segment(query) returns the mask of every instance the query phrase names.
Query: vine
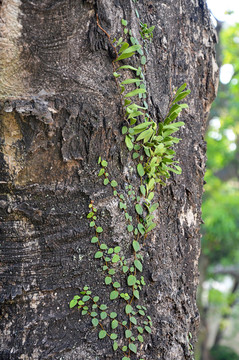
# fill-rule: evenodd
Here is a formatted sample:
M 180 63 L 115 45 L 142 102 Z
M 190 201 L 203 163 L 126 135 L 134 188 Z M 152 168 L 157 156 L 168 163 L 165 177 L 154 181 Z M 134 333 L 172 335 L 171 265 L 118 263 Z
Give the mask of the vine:
M 153 38 L 154 26 L 149 27 L 139 20 L 141 40 L 143 47 L 133 35 L 126 20 L 122 18 L 123 33 L 120 38 L 111 40 L 110 36 L 101 26 L 97 15 L 97 25 L 107 36 L 117 56 L 113 62 L 113 74 L 120 92 L 121 99 L 124 116 L 124 123 L 122 127 L 122 133 L 125 138 L 125 143 L 136 164 L 136 171 L 140 179 L 139 187 L 127 183 L 124 189 L 120 190 L 117 181 L 111 178 L 107 170 L 108 162 L 100 157 L 98 161 L 100 168 L 98 176 L 103 178 L 103 185 L 111 187 L 114 197 L 118 200 L 118 204 L 125 217 L 125 226 L 131 240 L 130 247 L 133 255 L 126 259 L 121 246 L 113 246 L 104 242 L 104 227 L 100 224 L 97 214 L 97 209 L 92 200 L 89 206 L 88 216 L 89 226 L 94 232 L 90 242 L 96 246 L 94 257 L 99 262 L 103 272 L 105 285 L 109 288 L 109 298 L 112 302 L 112 307 L 101 302 L 99 296 L 92 294 L 92 290 L 88 286 L 84 286 L 83 290 L 70 301 L 70 308 L 77 306 L 83 316 L 88 315 L 91 319 L 93 327 L 99 329 L 98 334 L 99 340 L 108 337 L 112 342 L 113 351 L 122 352 L 122 360 L 143 359 L 141 351 L 146 335 L 151 334 L 152 320 L 147 312 L 147 308 L 140 303 L 140 294 L 145 283 L 143 275 L 143 246 L 148 233 L 156 227 L 154 220 L 154 212 L 159 206 L 158 202 L 153 202 L 154 196 L 154 189 L 157 183 L 165 185 L 171 171 L 180 175 L 181 169 L 178 162 L 174 160 L 175 152 L 171 147 L 181 140 L 173 135 L 184 123 L 174 121 L 182 110 L 189 106 L 177 103 L 185 98 L 190 92 L 184 84 L 173 94 L 169 106 L 167 116 L 162 122 L 158 123 L 152 119 L 148 111 L 146 80 L 145 76 L 147 61 L 147 48 Z M 117 313 L 118 301 L 123 301 L 124 312 Z M 134 217 L 128 210 L 129 204 L 134 206 Z M 130 58 L 131 64 L 122 62 Z M 139 17 L 137 9 L 135 14 Z M 115 299 L 117 304 L 113 307 Z M 128 290 L 124 292 L 126 285 Z M 134 76 L 130 76 L 133 72 Z

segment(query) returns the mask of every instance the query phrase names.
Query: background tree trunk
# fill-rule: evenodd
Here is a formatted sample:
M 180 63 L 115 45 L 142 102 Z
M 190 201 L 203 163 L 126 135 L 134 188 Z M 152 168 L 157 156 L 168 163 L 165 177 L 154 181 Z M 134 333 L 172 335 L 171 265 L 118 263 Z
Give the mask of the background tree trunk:
M 173 175 L 164 188 L 158 186 L 157 195 L 160 205 L 157 216 L 157 228 L 146 240 L 144 251 L 144 274 L 147 284 L 143 293 L 143 299 L 153 320 L 153 330 L 140 352 L 144 359 L 178 360 L 191 358 L 186 337 L 189 332 L 195 333 L 199 320 L 195 299 L 198 280 L 198 264 L 201 219 L 200 212 L 205 164 L 205 143 L 203 139 L 209 108 L 215 96 L 217 80 L 214 46 L 216 38 L 204 0 L 152 1 L 95 0 L 90 1 L 78 0 L 3 0 L 0 6 L 1 48 L 0 52 L 1 110 L 1 195 L 0 199 L 1 221 L 1 270 L 0 286 L 1 318 L 0 359 L 12 359 L 121 359 L 112 352 L 109 339 L 97 340 L 97 333 L 92 327 L 90 320 L 83 318 L 76 309 L 69 309 L 69 301 L 86 283 L 108 304 L 108 296 L 105 292 L 104 277 L 94 259 L 94 246 L 90 243 L 91 233 L 86 217 L 90 200 L 97 205 L 105 230 L 105 242 L 127 246 L 129 241 L 122 216 L 111 190 L 103 186 L 98 174 L 97 160 L 100 154 L 109 162 L 109 172 L 122 188 L 129 179 L 138 182 L 131 170 L 133 163 L 121 135 L 122 117 L 120 97 L 112 73 L 112 49 L 105 34 L 96 25 L 96 13 L 102 26 L 113 38 L 122 35 L 121 18 L 127 19 L 135 36 L 140 39 L 135 7 L 137 7 L 141 20 L 149 25 L 156 25 L 153 42 L 149 49 L 146 76 L 151 116 L 159 121 L 165 117 L 172 89 L 186 81 L 192 92 L 187 101 L 189 108 L 180 118 L 187 123 L 180 131 L 181 142 L 176 146 L 177 156 L 183 170 L 182 176 Z

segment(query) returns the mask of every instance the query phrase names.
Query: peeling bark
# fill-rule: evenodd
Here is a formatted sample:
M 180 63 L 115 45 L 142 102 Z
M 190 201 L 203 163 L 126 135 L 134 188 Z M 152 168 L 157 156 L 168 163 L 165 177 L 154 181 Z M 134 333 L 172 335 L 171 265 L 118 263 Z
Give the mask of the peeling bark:
M 94 248 L 90 241 L 91 236 L 86 217 L 91 198 L 97 205 L 106 230 L 105 242 L 120 244 L 127 249 L 129 241 L 125 233 L 123 219 L 109 189 L 105 188 L 98 177 L 97 159 L 100 154 L 108 160 L 110 172 L 122 187 L 126 181 L 138 181 L 131 169 L 132 161 L 121 136 L 122 118 L 120 98 L 112 73 L 113 52 L 106 36 L 96 25 L 96 12 L 103 27 L 113 36 L 119 36 L 121 31 L 121 18 L 127 18 L 134 34 L 139 34 L 133 1 L 111 0 L 84 1 L 80 0 L 31 0 L 3 0 L 0 10 L 1 41 L 3 45 L 0 52 L 1 112 L 0 119 L 1 149 L 0 190 L 1 241 L 0 298 L 1 305 L 0 346 L 0 358 L 4 360 L 27 359 L 85 360 L 90 359 L 118 359 L 112 352 L 110 342 L 106 339 L 99 341 L 90 321 L 80 316 L 79 312 L 69 309 L 69 300 L 87 283 L 108 303 L 103 282 L 104 277 L 93 257 Z M 158 228 L 147 239 L 144 256 L 147 285 L 143 297 L 153 319 L 153 332 L 142 349 L 144 359 L 181 360 L 190 359 L 186 336 L 190 330 L 194 335 L 200 319 L 195 301 L 198 278 L 198 263 L 201 219 L 200 212 L 206 148 L 203 138 L 209 109 L 216 93 L 218 72 L 215 60 L 214 46 L 216 35 L 210 23 L 210 17 L 204 0 L 158 1 L 140 1 L 136 4 L 142 21 L 156 26 L 154 38 L 149 53 L 146 73 L 151 115 L 160 122 L 167 109 L 171 89 L 186 82 L 191 90 L 189 109 L 180 118 L 186 122 L 179 135 L 183 140 L 175 147 L 184 173 L 180 176 L 172 175 L 165 188 L 157 188 L 157 195 L 160 205 L 157 218 Z

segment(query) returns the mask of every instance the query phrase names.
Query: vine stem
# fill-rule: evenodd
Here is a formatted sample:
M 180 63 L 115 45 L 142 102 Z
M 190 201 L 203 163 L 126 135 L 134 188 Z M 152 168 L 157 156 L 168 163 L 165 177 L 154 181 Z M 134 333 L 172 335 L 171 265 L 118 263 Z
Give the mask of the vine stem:
M 99 28 L 105 33 L 108 38 L 110 43 L 114 50 L 116 57 L 116 58 L 118 57 L 118 53 L 115 46 L 113 44 L 111 40 L 110 36 L 107 32 L 107 31 L 103 29 L 99 23 L 99 18 L 97 13 L 96 16 L 96 21 Z

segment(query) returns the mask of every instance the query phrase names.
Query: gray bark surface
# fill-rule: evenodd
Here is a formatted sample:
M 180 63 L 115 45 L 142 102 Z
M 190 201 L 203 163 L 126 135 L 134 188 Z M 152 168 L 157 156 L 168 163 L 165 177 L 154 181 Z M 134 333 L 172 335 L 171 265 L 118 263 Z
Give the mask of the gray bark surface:
M 177 157 L 183 170 L 182 175 L 172 175 L 164 188 L 157 186 L 157 196 L 160 206 L 157 211 L 157 228 L 147 237 L 144 252 L 144 274 L 147 284 L 142 296 L 153 320 L 153 330 L 140 351 L 143 359 L 180 360 L 191 359 L 186 336 L 190 332 L 195 336 L 199 318 L 196 302 L 196 290 L 198 282 L 198 260 L 200 249 L 201 197 L 202 193 L 206 146 L 203 138 L 209 109 L 216 93 L 217 75 L 214 47 L 216 36 L 210 22 L 210 17 L 204 0 L 137 1 L 107 0 L 86 1 L 80 0 L 3 0 L 0 9 L 1 48 L 0 53 L 0 89 L 1 103 L 0 126 L 1 141 L 0 196 L 1 237 L 0 252 L 0 295 L 1 311 L 0 334 L 0 360 L 32 359 L 81 360 L 121 359 L 121 356 L 113 354 L 111 341 L 107 339 L 99 340 L 89 318 L 82 317 L 76 309 L 69 309 L 69 301 L 87 283 L 109 306 L 108 293 L 98 261 L 94 260 L 94 245 L 89 242 L 92 235 L 86 217 L 90 200 L 97 205 L 105 231 L 105 242 L 112 245 L 120 244 L 127 250 L 129 239 L 121 213 L 110 189 L 102 185 L 102 180 L 97 177 L 98 169 L 97 160 L 100 155 L 109 162 L 109 172 L 122 188 L 130 180 L 137 183 L 136 174 L 131 172 L 133 162 L 120 133 L 123 123 L 120 97 L 112 73 L 113 52 L 106 36 L 96 25 L 96 12 L 103 28 L 114 37 L 121 35 L 121 18 L 127 19 L 134 34 L 139 38 L 137 20 L 134 9 L 136 5 L 142 21 L 155 26 L 154 39 L 149 51 L 146 75 L 151 116 L 159 122 L 165 116 L 172 88 L 186 82 L 191 93 L 187 100 L 189 107 L 179 118 L 186 123 L 177 136 L 183 139 L 176 147 Z

